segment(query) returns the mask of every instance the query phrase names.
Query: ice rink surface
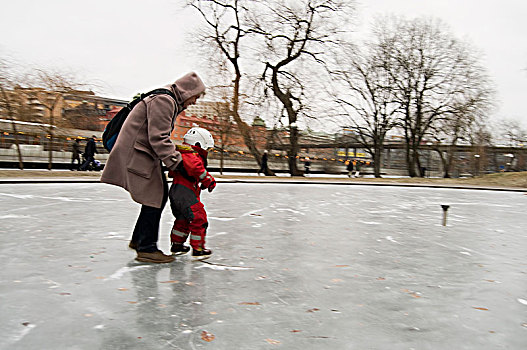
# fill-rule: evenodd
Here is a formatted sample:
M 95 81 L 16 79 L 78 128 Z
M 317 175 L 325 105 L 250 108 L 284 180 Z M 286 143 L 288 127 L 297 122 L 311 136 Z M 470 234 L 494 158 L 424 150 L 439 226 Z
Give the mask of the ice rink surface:
M 0 257 L 3 265 L 0 274 L 0 349 L 399 349 L 527 349 L 527 197 L 524 193 L 467 190 L 366 186 L 267 184 L 222 184 L 212 193 L 202 193 L 210 224 L 206 246 L 214 251 L 207 264 L 179 256 L 174 263 L 161 265 L 137 263 L 127 245 L 140 207 L 122 189 L 104 184 L 0 184 Z M 167 206 L 162 219 L 159 247 L 168 253 L 172 216 Z M 442 204 L 450 205 L 446 226 L 442 226 Z

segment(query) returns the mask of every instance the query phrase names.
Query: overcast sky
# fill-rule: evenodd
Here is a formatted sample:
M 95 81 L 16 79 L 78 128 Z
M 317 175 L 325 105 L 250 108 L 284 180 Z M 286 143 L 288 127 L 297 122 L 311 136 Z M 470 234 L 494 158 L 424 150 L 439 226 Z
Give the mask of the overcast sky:
M 169 83 L 190 70 L 203 71 L 186 46 L 185 42 L 188 31 L 199 18 L 191 9 L 181 10 L 181 0 L 99 0 L 83 1 L 61 0 L 14 0 L 2 2 L 0 16 L 0 58 L 9 58 L 31 66 L 60 68 L 75 72 L 79 78 L 99 85 L 103 95 L 127 100 L 137 93 Z M 519 120 L 527 127 L 527 112 L 524 107 L 527 96 L 527 0 L 363 0 L 359 2 L 357 15 L 363 30 L 367 30 L 373 16 L 380 14 L 403 14 L 409 18 L 423 15 L 438 17 L 446 23 L 457 37 L 467 39 L 483 53 L 482 62 L 487 68 L 497 87 L 500 103 L 495 118 L 506 118 Z

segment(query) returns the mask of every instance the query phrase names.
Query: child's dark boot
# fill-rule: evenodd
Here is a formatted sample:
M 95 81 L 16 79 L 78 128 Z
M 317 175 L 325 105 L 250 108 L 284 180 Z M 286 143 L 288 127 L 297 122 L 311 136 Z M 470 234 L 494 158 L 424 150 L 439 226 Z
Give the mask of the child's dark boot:
M 188 253 L 190 251 L 190 247 L 185 245 L 181 243 L 172 243 L 171 250 L 172 254 L 175 255 L 180 255 Z
M 211 250 L 203 248 L 199 248 L 201 249 L 193 249 L 192 256 L 194 260 L 203 260 L 207 259 L 211 256 L 212 252 Z

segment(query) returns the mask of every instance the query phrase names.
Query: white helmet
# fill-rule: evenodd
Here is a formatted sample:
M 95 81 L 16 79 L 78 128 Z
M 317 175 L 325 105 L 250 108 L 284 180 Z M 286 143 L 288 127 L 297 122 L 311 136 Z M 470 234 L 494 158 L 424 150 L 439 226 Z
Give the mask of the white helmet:
M 209 149 L 214 147 L 214 140 L 210 132 L 204 128 L 198 127 L 193 127 L 184 135 L 183 140 L 184 142 L 190 145 L 198 146 L 205 150 Z

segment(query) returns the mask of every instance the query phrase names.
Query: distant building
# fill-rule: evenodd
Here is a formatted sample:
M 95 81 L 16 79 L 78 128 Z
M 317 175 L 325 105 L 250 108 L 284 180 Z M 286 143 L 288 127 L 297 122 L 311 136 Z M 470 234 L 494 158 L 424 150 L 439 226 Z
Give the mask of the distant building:
M 129 101 L 98 96 L 92 91 L 75 90 L 70 92 L 57 94 L 40 88 L 27 88 L 17 87 L 8 92 L 16 107 L 15 119 L 20 122 L 35 123 L 41 125 L 52 123 L 56 127 L 55 136 L 68 142 L 72 137 L 82 137 L 81 130 L 91 131 L 99 136 L 108 123 Z M 215 140 L 216 147 L 227 150 L 247 152 L 244 140 L 231 114 L 228 103 L 223 102 L 198 100 L 197 104 L 190 106 L 184 111 L 178 115 L 171 138 L 176 143 L 182 143 L 184 134 L 192 127 L 197 126 L 203 127 L 211 132 Z M 257 116 L 249 126 L 249 130 L 254 141 L 259 149 L 265 149 L 272 132 L 266 128 L 264 120 Z M 48 132 L 45 128 L 40 126 L 38 132 L 30 130 L 31 138 L 23 141 L 31 144 L 40 143 L 45 139 Z M 8 114 L 4 105 L 0 104 L 0 119 L 8 119 Z M 10 137 L 11 129 L 8 123 L 2 131 L 5 137 Z
M 25 88 L 18 86 L 13 89 L 6 92 L 10 101 L 11 108 L 14 108 L 15 119 L 19 121 L 37 123 L 49 123 L 53 115 L 53 125 L 60 127 L 80 129 L 98 131 L 102 131 L 111 118 L 107 113 L 117 108 L 119 109 L 126 105 L 127 101 L 97 96 L 91 91 L 74 90 L 63 93 L 58 93 L 46 90 L 42 88 Z M 0 105 L 0 117 L 4 118 L 8 116 L 7 105 Z
M 172 134 L 172 139 L 177 143 L 183 143 L 183 137 L 188 130 L 194 126 L 202 127 L 210 131 L 215 141 L 216 148 L 221 148 L 242 151 L 248 151 L 243 138 L 238 128 L 231 115 L 228 104 L 224 102 L 204 101 L 198 100 L 197 104 L 190 106 L 177 117 L 176 125 Z M 255 117 L 251 126 L 252 135 L 258 148 L 263 150 L 266 146 L 266 143 L 269 133 L 263 120 L 259 117 Z

